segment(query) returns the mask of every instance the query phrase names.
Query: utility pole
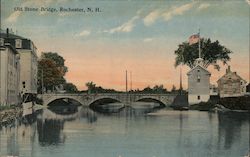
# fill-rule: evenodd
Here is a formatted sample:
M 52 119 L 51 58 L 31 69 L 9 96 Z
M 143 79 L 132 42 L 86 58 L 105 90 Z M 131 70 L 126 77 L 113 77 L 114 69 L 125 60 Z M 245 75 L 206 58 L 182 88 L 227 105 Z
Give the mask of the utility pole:
M 126 71 L 126 94 L 128 91 L 128 86 L 127 73 L 127 69 Z
M 183 90 L 182 83 L 182 67 L 180 67 L 180 90 L 179 88 L 180 92 L 180 96 L 182 93 L 182 88 Z
M 41 75 L 42 75 L 41 79 L 42 91 L 42 96 L 43 94 L 44 90 L 43 92 L 44 88 L 43 75 L 43 70 L 42 68 Z
M 126 95 L 125 93 L 126 97 L 126 105 L 128 105 L 128 84 L 127 73 L 127 69 L 126 72 Z
M 132 91 L 132 72 L 130 70 L 130 91 Z

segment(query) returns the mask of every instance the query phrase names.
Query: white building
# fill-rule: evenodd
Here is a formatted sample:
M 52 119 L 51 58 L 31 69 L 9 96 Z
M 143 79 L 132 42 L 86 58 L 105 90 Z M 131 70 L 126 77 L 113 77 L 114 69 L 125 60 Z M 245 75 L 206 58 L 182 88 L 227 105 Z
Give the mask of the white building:
M 20 82 L 20 67 L 19 58 L 20 58 L 19 54 L 14 47 L 9 44 L 10 43 L 5 43 L 3 38 L 0 38 L 0 105 L 10 105 L 19 104 L 21 99 L 20 94 L 19 86 Z
M 20 92 L 24 97 L 27 101 L 27 97 L 30 101 L 37 93 L 37 72 L 38 70 L 37 65 L 38 63 L 37 50 L 35 46 L 31 40 L 9 33 L 7 28 L 7 33 L 1 33 L 1 37 L 4 38 L 5 42 L 7 42 L 11 44 L 11 46 L 15 48 L 20 55 L 20 82 L 19 86 Z
M 195 104 L 201 102 L 206 102 L 209 100 L 210 96 L 210 78 L 211 74 L 203 65 L 203 59 L 201 58 L 197 58 L 199 59 L 196 59 L 195 67 L 193 68 L 187 73 L 188 77 L 188 99 L 189 105 Z

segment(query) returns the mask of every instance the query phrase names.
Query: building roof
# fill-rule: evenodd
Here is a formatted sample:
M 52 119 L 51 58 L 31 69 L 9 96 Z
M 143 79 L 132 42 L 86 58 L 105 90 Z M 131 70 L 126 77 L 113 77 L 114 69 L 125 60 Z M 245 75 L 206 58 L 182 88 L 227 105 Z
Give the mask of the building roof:
M 224 79 L 228 79 L 227 78 L 230 74 L 232 76 L 233 75 L 239 79 L 244 81 L 245 83 L 248 81 L 246 81 L 240 76 L 235 72 L 230 72 L 232 71 L 229 72 L 225 74 L 220 78 L 216 81 L 219 82 Z
M 207 74 L 211 75 L 211 74 L 207 69 L 202 66 L 198 64 L 199 65 L 197 65 L 190 70 L 187 74 L 188 75 L 190 75 L 191 72 L 199 67 L 200 68 L 204 70 L 206 73 L 207 71 Z
M 4 38 L 7 39 L 5 38 L 16 39 L 27 39 L 25 38 L 11 33 L 10 32 L 7 38 L 7 33 L 5 33 L 1 32 L 0 34 L 0 38 Z

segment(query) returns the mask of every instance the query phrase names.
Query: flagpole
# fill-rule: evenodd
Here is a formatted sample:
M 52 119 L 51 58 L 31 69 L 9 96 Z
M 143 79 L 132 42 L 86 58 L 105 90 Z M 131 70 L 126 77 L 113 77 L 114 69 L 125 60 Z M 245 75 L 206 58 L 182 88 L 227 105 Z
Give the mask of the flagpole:
M 200 45 L 200 28 L 199 30 L 199 58 L 201 58 L 201 54 Z

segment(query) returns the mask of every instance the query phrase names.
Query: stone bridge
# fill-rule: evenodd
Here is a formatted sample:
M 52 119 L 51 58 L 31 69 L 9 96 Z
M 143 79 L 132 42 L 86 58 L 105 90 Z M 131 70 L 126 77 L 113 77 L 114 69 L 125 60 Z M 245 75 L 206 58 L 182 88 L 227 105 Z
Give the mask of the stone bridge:
M 147 94 L 127 93 L 106 93 L 90 94 L 84 93 L 66 94 L 68 93 L 57 94 L 51 93 L 53 94 L 44 94 L 39 96 L 42 97 L 44 107 L 45 106 L 47 106 L 52 102 L 59 99 L 71 99 L 76 101 L 80 103 L 85 106 L 90 106 L 92 103 L 106 99 L 110 99 L 119 102 L 123 103 L 123 104 L 128 106 L 135 102 L 146 100 L 147 101 L 157 102 L 166 106 L 168 106 L 172 104 L 177 95 L 178 94 Z

